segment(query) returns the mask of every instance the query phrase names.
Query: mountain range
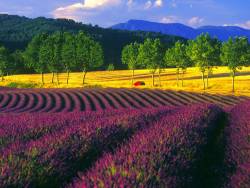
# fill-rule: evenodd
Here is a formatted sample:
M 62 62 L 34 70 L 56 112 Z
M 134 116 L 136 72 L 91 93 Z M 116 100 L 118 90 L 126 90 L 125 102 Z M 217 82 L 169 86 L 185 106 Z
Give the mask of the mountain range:
M 203 33 L 208 33 L 213 37 L 217 37 L 219 40 L 224 41 L 228 40 L 229 37 L 234 37 L 238 36 L 240 37 L 244 36 L 249 38 L 250 40 L 250 30 L 235 26 L 205 26 L 197 28 L 193 28 L 179 23 L 160 23 L 141 20 L 129 20 L 128 22 L 115 25 L 110 28 L 115 29 L 121 30 L 136 31 L 143 31 L 154 32 L 158 32 L 163 34 L 172 35 L 183 37 L 189 39 L 193 39 L 197 37 L 199 35 Z

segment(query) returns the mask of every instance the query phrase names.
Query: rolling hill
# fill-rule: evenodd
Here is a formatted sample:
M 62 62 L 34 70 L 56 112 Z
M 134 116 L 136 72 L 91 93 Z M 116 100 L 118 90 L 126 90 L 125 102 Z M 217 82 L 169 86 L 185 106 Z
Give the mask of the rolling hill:
M 121 60 L 121 51 L 124 46 L 132 42 L 142 42 L 146 37 L 153 38 L 160 38 L 164 43 L 167 47 L 172 45 L 178 40 L 185 40 L 184 38 L 166 35 L 157 33 L 141 32 L 121 31 L 110 29 L 111 28 L 106 29 L 96 26 L 88 25 L 76 22 L 72 20 L 64 19 L 51 19 L 40 17 L 32 19 L 30 18 L 4 14 L 0 14 L 0 44 L 4 45 L 11 51 L 18 50 L 16 49 L 24 50 L 31 39 L 36 35 L 40 33 L 52 33 L 58 31 L 65 31 L 69 32 L 76 33 L 81 30 L 88 34 L 102 45 L 104 51 L 105 65 L 101 68 L 105 69 L 109 64 L 114 64 L 116 69 L 123 69 L 128 67 L 122 65 Z
M 239 27 L 233 26 L 206 26 L 200 27 L 196 29 L 179 23 L 170 23 L 168 24 L 152 22 L 141 20 L 129 20 L 128 22 L 115 25 L 110 28 L 121 30 L 136 31 L 143 31 L 158 32 L 163 34 L 179 36 L 189 39 L 193 39 L 202 33 L 208 33 L 212 36 L 216 37 L 221 40 L 224 41 L 228 39 L 230 37 L 241 36 L 245 36 L 249 38 L 250 38 L 250 30 L 247 30 Z

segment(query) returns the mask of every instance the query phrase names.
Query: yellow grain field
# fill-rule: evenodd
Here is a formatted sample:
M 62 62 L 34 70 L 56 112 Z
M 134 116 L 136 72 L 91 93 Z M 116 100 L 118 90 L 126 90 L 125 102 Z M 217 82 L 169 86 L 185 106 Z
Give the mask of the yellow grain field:
M 161 87 L 159 84 L 158 72 L 156 72 L 155 77 L 155 87 L 152 87 L 152 80 L 151 75 L 149 70 L 135 70 L 135 81 L 143 81 L 147 84 L 141 88 L 156 88 L 161 89 L 182 90 L 196 92 L 203 92 L 203 87 L 201 78 L 201 74 L 198 68 L 188 68 L 184 76 L 184 84 L 183 88 L 180 81 L 179 87 L 177 87 L 176 76 L 176 69 L 166 69 L 162 72 L 161 79 Z M 76 88 L 83 87 L 82 82 L 82 73 L 71 73 L 68 86 L 66 83 L 67 74 L 62 72 L 59 76 L 59 85 L 55 82 L 53 85 L 51 82 L 52 74 L 45 74 L 45 83 L 43 86 L 41 83 L 41 75 L 37 74 L 27 75 L 22 75 L 6 76 L 4 82 L 0 82 L 0 86 L 7 86 L 14 82 L 21 84 L 19 85 L 30 83 L 35 85 L 35 87 L 42 88 Z M 126 70 L 122 70 L 120 71 L 101 71 L 91 72 L 87 74 L 85 87 L 99 87 L 106 88 L 110 87 L 117 88 L 131 88 L 131 77 L 132 71 Z M 230 73 L 227 67 L 218 67 L 213 69 L 213 72 L 209 81 L 209 86 L 206 92 L 211 93 L 230 94 L 232 90 L 232 78 L 230 77 Z M 245 67 L 238 72 L 236 77 L 235 82 L 236 95 L 243 95 L 250 96 L 250 67 Z

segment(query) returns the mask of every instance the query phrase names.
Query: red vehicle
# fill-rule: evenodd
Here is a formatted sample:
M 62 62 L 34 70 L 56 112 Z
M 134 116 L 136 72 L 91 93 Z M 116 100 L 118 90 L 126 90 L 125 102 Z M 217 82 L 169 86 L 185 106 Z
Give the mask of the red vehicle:
M 141 81 L 138 81 L 134 83 L 135 88 L 136 87 L 141 86 L 145 86 L 145 82 Z

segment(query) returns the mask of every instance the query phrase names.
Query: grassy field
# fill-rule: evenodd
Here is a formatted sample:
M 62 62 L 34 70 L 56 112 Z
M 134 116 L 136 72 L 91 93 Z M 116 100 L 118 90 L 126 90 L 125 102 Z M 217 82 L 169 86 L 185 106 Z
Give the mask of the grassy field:
M 51 78 L 52 78 L 51 74 L 45 74 L 45 84 L 41 86 L 41 77 L 39 74 L 27 75 L 17 75 L 5 77 L 5 82 L 0 82 L 0 86 L 25 87 L 50 88 L 77 88 L 82 87 L 82 73 L 71 73 L 68 86 L 66 83 L 67 74 L 61 73 L 59 77 L 60 84 L 51 84 Z M 180 90 L 196 92 L 203 92 L 203 87 L 201 78 L 201 74 L 198 68 L 189 68 L 184 76 L 184 85 L 182 88 L 180 80 L 180 87 L 177 87 L 176 77 L 175 73 L 177 69 L 165 69 L 162 74 L 161 79 L 161 87 L 159 84 L 158 73 L 156 73 L 155 80 L 156 86 L 153 88 L 163 89 Z M 131 88 L 131 71 L 127 70 L 123 70 L 121 71 L 103 71 L 91 72 L 87 74 L 85 87 L 120 88 Z M 209 93 L 230 94 L 232 90 L 232 78 L 230 77 L 230 73 L 227 67 L 219 67 L 214 69 L 209 82 L 209 87 L 207 91 Z M 243 95 L 250 96 L 250 89 L 249 85 L 250 81 L 250 68 L 245 67 L 238 72 L 235 82 L 236 95 Z M 147 84 L 141 88 L 152 88 L 152 82 L 151 75 L 149 70 L 135 70 L 135 81 L 143 81 Z

